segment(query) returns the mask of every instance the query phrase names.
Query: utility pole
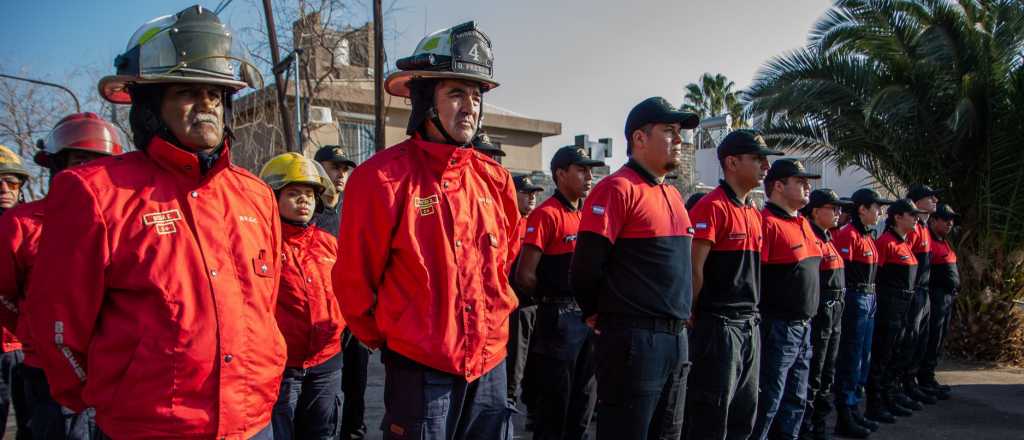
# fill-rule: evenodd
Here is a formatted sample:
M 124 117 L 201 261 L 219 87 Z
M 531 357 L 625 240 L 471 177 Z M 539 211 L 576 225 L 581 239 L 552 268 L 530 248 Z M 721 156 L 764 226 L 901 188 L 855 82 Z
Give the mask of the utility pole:
M 384 117 L 383 62 L 384 55 L 382 21 L 383 21 L 381 4 L 381 0 L 373 0 L 374 27 L 374 79 L 375 101 L 375 151 L 382 151 L 385 147 L 385 121 Z
M 287 108 L 285 104 L 286 98 L 286 91 L 284 82 L 282 77 L 282 73 L 275 69 L 274 73 L 278 107 L 280 115 L 282 128 L 288 151 L 298 151 L 289 121 L 287 113 Z M 279 50 L 276 33 L 276 29 L 272 11 L 271 0 L 262 0 L 267 28 L 272 60 L 274 66 L 278 66 L 280 62 Z

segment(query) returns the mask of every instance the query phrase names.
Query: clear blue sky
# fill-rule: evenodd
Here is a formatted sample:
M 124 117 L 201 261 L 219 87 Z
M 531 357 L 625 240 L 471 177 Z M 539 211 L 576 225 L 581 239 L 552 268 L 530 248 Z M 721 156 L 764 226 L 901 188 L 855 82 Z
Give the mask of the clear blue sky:
M 494 45 L 496 78 L 503 85 L 485 97 L 489 102 L 529 116 L 562 122 L 564 134 L 545 140 L 546 161 L 555 148 L 571 142 L 573 135 L 587 133 L 593 138 L 613 137 L 616 148 L 615 166 L 624 161 L 623 121 L 631 106 L 648 96 L 664 96 L 677 106 L 681 102 L 683 86 L 705 72 L 723 73 L 743 89 L 754 77 L 759 67 L 769 58 L 805 44 L 808 30 L 830 5 L 827 0 L 716 1 L 670 0 L 619 1 L 598 0 L 434 1 L 397 0 L 398 11 L 385 19 L 389 37 L 385 45 L 391 60 L 408 55 L 424 33 L 472 19 L 491 37 Z M 111 73 L 113 57 L 123 51 L 129 37 L 146 20 L 180 10 L 193 2 L 162 0 L 131 1 L 113 0 L 7 0 L 0 3 L 0 73 L 20 72 L 61 82 L 72 76 L 75 89 L 88 92 L 95 86 L 82 69 Z M 221 17 L 236 29 L 260 24 L 262 17 L 256 0 L 234 0 Z M 198 1 L 212 9 L 219 1 Z

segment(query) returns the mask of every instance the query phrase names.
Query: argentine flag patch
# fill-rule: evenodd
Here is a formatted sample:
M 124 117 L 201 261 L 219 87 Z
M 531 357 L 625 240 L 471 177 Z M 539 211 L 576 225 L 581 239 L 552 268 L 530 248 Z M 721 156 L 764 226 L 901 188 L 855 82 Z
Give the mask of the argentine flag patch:
M 696 223 L 694 227 L 696 228 L 694 229 L 707 229 L 708 227 L 707 223 Z
M 598 205 L 593 205 L 592 208 L 592 213 L 596 215 L 603 215 L 605 212 L 605 207 Z

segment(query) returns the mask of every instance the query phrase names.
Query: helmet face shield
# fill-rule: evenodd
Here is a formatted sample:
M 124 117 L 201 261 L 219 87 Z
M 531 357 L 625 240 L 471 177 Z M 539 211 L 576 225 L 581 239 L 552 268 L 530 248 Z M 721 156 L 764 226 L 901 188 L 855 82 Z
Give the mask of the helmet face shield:
M 103 78 L 99 84 L 101 95 L 114 103 L 131 103 L 125 89 L 129 83 L 199 83 L 220 85 L 236 91 L 248 86 L 255 88 L 263 87 L 262 77 L 251 61 L 249 53 L 235 33 L 210 11 L 198 6 L 193 6 L 177 14 L 160 17 L 145 23 L 133 35 L 124 53 L 116 58 L 117 75 Z

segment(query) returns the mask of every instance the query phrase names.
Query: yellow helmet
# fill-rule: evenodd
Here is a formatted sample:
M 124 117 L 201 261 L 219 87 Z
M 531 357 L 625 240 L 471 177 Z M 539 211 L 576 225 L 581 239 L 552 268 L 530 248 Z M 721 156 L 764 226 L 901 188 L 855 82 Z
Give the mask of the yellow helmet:
M 0 144 L 0 174 L 11 174 L 16 175 L 22 178 L 22 180 L 29 180 L 30 175 L 27 169 L 22 165 L 22 161 L 19 155 L 7 147 Z
M 277 192 L 289 184 L 298 183 L 311 185 L 325 198 L 334 198 L 334 187 L 325 171 L 320 164 L 298 153 L 288 152 L 271 158 L 262 168 L 258 176 Z

